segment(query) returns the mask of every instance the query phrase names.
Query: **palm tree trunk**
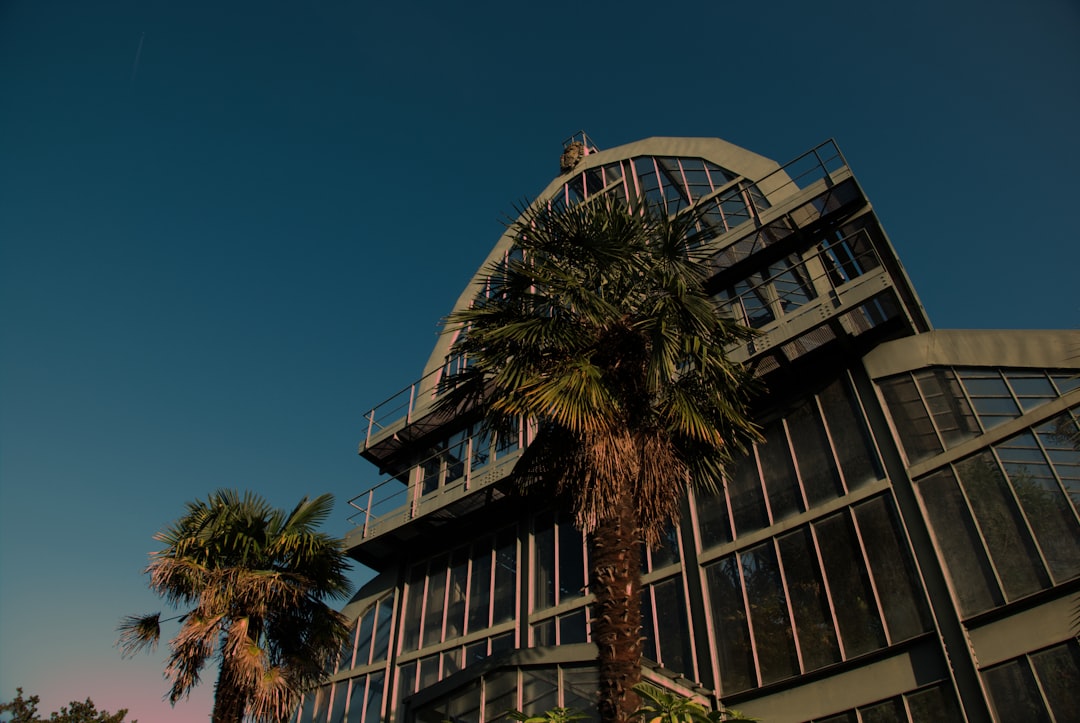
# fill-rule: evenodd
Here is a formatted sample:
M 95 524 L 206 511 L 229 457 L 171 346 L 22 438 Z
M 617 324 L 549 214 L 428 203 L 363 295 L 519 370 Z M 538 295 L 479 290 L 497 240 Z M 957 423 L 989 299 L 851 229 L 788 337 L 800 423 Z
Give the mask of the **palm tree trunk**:
M 212 723 L 242 723 L 246 702 L 243 694 L 237 687 L 233 681 L 233 677 L 230 673 L 230 667 L 226 659 L 222 661 L 217 682 L 215 688 L 215 696 L 212 717 Z
M 639 681 L 642 650 L 640 596 L 641 537 L 632 505 L 626 500 L 617 518 L 601 521 L 591 536 L 591 573 L 590 588 L 596 597 L 593 607 L 593 638 L 598 647 L 599 683 L 599 712 L 602 723 L 628 723 L 639 704 L 639 698 L 632 688 Z

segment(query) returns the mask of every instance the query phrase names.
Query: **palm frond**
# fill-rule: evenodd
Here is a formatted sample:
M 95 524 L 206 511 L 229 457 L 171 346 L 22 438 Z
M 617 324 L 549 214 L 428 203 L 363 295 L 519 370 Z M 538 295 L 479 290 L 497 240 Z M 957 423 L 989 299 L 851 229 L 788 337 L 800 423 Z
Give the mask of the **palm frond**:
M 129 658 L 140 652 L 155 650 L 161 636 L 160 613 L 155 613 L 142 616 L 124 616 L 117 628 L 120 635 L 116 643 L 120 650 L 122 657 Z

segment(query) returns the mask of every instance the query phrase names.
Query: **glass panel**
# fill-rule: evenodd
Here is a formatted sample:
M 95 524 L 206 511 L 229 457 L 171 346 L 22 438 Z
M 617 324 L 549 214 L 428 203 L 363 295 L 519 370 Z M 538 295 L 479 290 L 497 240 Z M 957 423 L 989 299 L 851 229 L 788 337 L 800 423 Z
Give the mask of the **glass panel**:
M 956 471 L 964 490 L 1008 598 L 1013 599 L 1032 593 L 1048 585 L 1046 575 L 1014 502 L 998 465 L 987 451 L 956 464 Z
M 697 680 L 690 645 L 690 632 L 687 617 L 687 604 L 683 594 L 682 575 L 653 584 L 653 589 L 659 614 L 657 619 L 660 650 L 660 663 L 670 670 L 678 672 L 693 680 Z
M 491 598 L 492 551 L 491 550 L 492 538 L 488 537 L 478 541 L 474 546 L 468 605 L 468 631 L 473 632 L 488 627 Z
M 659 659 L 656 632 L 653 622 L 652 586 L 643 586 L 641 594 L 641 616 L 642 626 L 641 635 L 643 639 L 642 645 L 643 657 L 658 663 Z
M 444 455 L 446 460 L 446 475 L 444 484 L 448 484 L 463 477 L 465 473 L 465 463 L 467 452 L 468 430 L 462 430 L 452 435 L 449 441 Z
M 429 645 L 442 641 L 443 618 L 447 575 L 448 555 L 441 555 L 431 560 L 426 599 L 424 618 L 424 631 L 421 646 Z
M 496 541 L 494 598 L 493 605 L 493 624 L 497 624 L 514 619 L 516 613 L 517 545 L 516 534 L 514 528 L 509 528 L 499 533 Z
M 485 710 L 484 719 L 486 723 L 501 720 L 508 709 L 518 709 L 517 698 L 518 683 L 517 678 L 517 670 L 495 673 L 485 678 Z
M 348 681 L 340 681 L 333 686 L 333 700 L 328 721 L 331 723 L 343 723 L 344 719 L 348 687 Z
M 397 696 L 399 700 L 417 691 L 415 679 L 417 662 L 413 661 L 401 665 L 398 671 L 397 684 L 398 693 Z
M 1038 427 L 1037 432 L 1040 441 L 1071 502 L 1075 508 L 1080 509 L 1080 431 L 1071 413 L 1067 412 Z
M 1056 398 L 1057 394 L 1052 384 L 1045 374 L 1041 372 L 1037 373 L 1014 371 L 1006 372 L 1006 377 L 1014 393 L 1025 412 Z
M 680 561 L 680 557 L 678 535 L 678 528 L 673 524 L 669 524 L 665 529 L 661 540 L 655 549 L 650 549 L 648 556 L 643 555 L 643 561 L 646 557 L 650 560 L 648 571 L 657 570 Z
M 728 468 L 729 474 L 727 482 L 736 528 L 739 533 L 745 533 L 764 528 L 768 525 L 765 502 L 759 480 L 755 457 L 752 453 L 738 459 Z
M 936 427 L 948 449 L 979 434 L 979 429 L 972 412 L 952 371 L 948 369 L 930 369 L 916 372 L 915 377 L 926 401 Z
M 881 381 L 879 385 L 888 407 L 899 437 L 902 442 L 910 464 L 914 464 L 940 453 L 943 449 L 934 429 L 927 411 L 912 379 L 906 374 Z
M 738 567 L 733 556 L 728 556 L 706 567 L 706 576 L 716 639 L 715 651 L 719 660 L 721 688 L 725 695 L 751 688 L 756 684 L 754 665 Z
M 1059 582 L 1070 579 L 1080 573 L 1080 529 L 1072 507 L 1059 485 L 1033 434 L 1026 432 L 995 447 L 1015 494 L 1035 536 L 1053 576 Z
M 353 662 L 354 644 L 356 643 L 358 626 L 360 619 L 354 621 L 350 628 L 350 632 L 347 638 L 343 643 L 338 658 L 338 670 L 350 670 L 353 666 Z M 367 618 L 368 636 L 370 636 L 370 620 L 372 616 L 370 614 L 362 617 Z
M 558 707 L 558 668 L 540 669 L 522 670 L 522 689 L 523 697 L 521 710 L 529 716 L 541 716 L 548 710 Z
M 350 681 L 351 688 L 349 702 L 346 716 L 346 720 L 350 723 L 361 723 L 364 711 L 365 695 L 367 676 L 361 676 Z M 379 720 L 376 718 L 370 720 Z
M 938 686 L 906 695 L 912 723 L 938 723 L 942 721 L 953 721 L 962 720 L 957 707 L 955 695 L 950 687 Z
M 853 391 L 849 387 L 845 380 L 840 379 L 828 386 L 819 396 L 829 434 L 833 440 L 840 466 L 848 489 L 853 490 L 870 481 L 884 478 L 884 474 Z
M 554 517 L 550 512 L 537 516 L 533 534 L 534 556 L 533 560 L 534 566 L 533 605 L 535 610 L 542 610 L 556 605 L 555 584 L 555 540 Z
M 990 609 L 1003 602 L 970 514 L 952 472 L 944 469 L 918 482 L 917 488 L 923 500 L 923 507 L 927 515 L 961 610 L 965 617 Z
M 562 668 L 562 706 L 595 714 L 596 710 L 597 692 L 599 685 L 596 667 L 582 667 L 578 668 Z
M 410 574 L 405 613 L 402 617 L 403 637 L 402 649 L 408 651 L 418 649 L 420 640 L 420 627 L 426 568 L 424 564 L 414 565 Z
M 903 706 L 902 701 L 898 699 L 894 699 L 870 706 L 858 709 L 859 714 L 863 723 L 907 723 L 907 718 Z
M 471 461 L 471 467 L 473 474 L 488 464 L 491 460 L 491 435 L 489 431 L 482 429 L 476 429 L 472 438 Z
M 324 686 L 319 688 L 315 698 L 314 710 L 312 716 L 312 720 L 319 723 L 327 720 L 328 711 L 331 695 L 331 686 Z
M 487 650 L 488 644 L 488 640 L 483 640 L 465 647 L 464 654 L 464 664 L 466 667 L 470 665 L 481 661 L 488 657 Z
M 446 715 L 437 717 L 437 720 L 464 721 L 479 721 L 481 702 L 481 680 L 474 680 L 453 693 L 446 705 Z
M 375 723 L 382 720 L 381 716 L 384 678 L 384 673 L 381 671 L 369 675 L 370 680 L 366 696 L 366 703 L 363 723 Z
M 393 612 L 393 593 L 389 593 L 378 602 L 375 625 L 375 633 L 373 643 L 373 650 L 371 662 L 386 660 L 389 650 L 389 645 Z
M 1027 723 L 1050 723 L 1050 718 L 1037 688 L 1035 680 L 1025 660 L 1018 659 L 985 671 L 983 675 L 986 682 L 985 688 L 989 694 L 997 719 L 1001 721 L 1023 721 Z
M 763 433 L 766 441 L 758 446 L 762 477 L 769 495 L 770 507 L 774 523 L 803 511 L 803 505 L 783 423 L 779 420 L 765 426 Z
M 466 595 L 468 579 L 468 548 L 459 548 L 452 555 L 448 592 L 447 592 L 448 602 L 446 620 L 446 640 L 464 635 Z
M 826 577 L 834 604 L 839 613 L 837 617 L 843 649 L 847 658 L 880 648 L 885 644 L 885 638 L 858 543 L 846 514 L 835 514 L 815 524 L 816 536 L 820 549 Z
M 557 621 L 559 634 L 558 645 L 566 645 L 582 643 L 587 642 L 586 617 L 585 609 L 583 608 L 577 611 L 559 616 Z
M 788 429 L 795 454 L 795 458 L 809 504 L 813 506 L 835 498 L 843 494 L 840 478 L 816 404 L 812 401 L 801 405 L 787 416 Z
M 1066 721 L 1080 713 L 1080 650 L 1075 640 L 1031 655 L 1031 660 L 1050 709 L 1058 722 Z
M 826 593 L 809 529 L 804 528 L 779 539 L 780 552 L 785 571 L 804 668 L 807 672 L 841 660 L 840 654 Z
M 535 647 L 546 647 L 556 645 L 555 626 L 555 622 L 554 618 L 550 618 L 532 625 L 532 645 Z
M 746 551 L 740 556 L 749 605 L 755 645 L 759 661 L 762 685 L 796 675 L 798 668 L 791 624 L 778 563 L 772 543 L 766 543 Z
M 443 652 L 441 656 L 442 670 L 441 677 L 445 678 L 461 670 L 461 648 L 453 648 L 453 649 Z
M 902 532 L 890 505 L 885 497 L 879 497 L 855 507 L 855 513 L 877 589 L 881 596 L 881 602 L 892 644 L 918 635 L 928 629 L 930 624 L 929 615 L 919 589 L 911 558 L 902 542 Z
M 560 520 L 558 525 L 559 547 L 559 603 L 565 602 L 584 595 L 585 579 L 584 550 L 584 541 L 582 535 L 568 522 Z
M 513 650 L 515 645 L 514 632 L 508 632 L 499 635 L 493 636 L 490 640 L 491 657 L 502 653 Z
M 710 493 L 704 490 L 695 491 L 695 497 L 697 512 L 697 517 L 701 546 L 703 550 L 713 546 L 733 541 L 726 500 L 722 490 L 717 493 Z
M 440 655 L 431 655 L 420 660 L 419 677 L 419 690 L 423 690 L 438 681 L 440 677 L 439 671 L 440 659 Z

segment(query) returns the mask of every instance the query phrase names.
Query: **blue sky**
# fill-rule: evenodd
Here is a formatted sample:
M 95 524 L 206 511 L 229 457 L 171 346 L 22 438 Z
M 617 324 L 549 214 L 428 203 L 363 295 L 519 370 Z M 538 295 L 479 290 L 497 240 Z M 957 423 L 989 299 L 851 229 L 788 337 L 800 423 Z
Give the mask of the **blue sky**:
M 935 325 L 941 328 L 1074 328 L 1078 326 L 1076 200 L 1080 147 L 1080 9 L 1073 0 L 767 3 L 687 2 L 404 3 L 377 4 L 346 0 L 120 1 L 0 0 L 0 699 L 10 699 L 18 686 L 41 695 L 46 712 L 87 695 L 109 710 L 128 706 L 141 722 L 206 720 L 213 673 L 189 703 L 167 707 L 160 654 L 125 662 L 112 646 L 119 616 L 160 609 L 141 575 L 154 532 L 179 515 L 185 502 L 224 486 L 255 490 L 283 508 L 306 494 L 334 493 L 339 504 L 327 531 L 346 533 L 347 500 L 375 480 L 375 470 L 356 456 L 365 410 L 419 377 L 443 316 L 500 234 L 502 217 L 554 176 L 563 138 L 584 128 L 602 149 L 652 135 L 718 136 L 782 162 L 833 136 L 867 190 Z

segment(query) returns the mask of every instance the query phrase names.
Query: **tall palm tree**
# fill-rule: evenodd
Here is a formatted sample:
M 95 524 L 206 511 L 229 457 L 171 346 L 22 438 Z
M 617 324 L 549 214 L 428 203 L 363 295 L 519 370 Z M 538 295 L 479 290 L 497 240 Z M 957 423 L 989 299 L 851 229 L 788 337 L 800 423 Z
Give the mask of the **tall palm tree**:
M 704 288 L 708 250 L 695 243 L 693 215 L 672 218 L 653 216 L 644 206 L 628 207 L 610 198 L 561 209 L 533 205 L 511 227 L 522 254 L 487 269 L 484 290 L 473 305 L 448 316 L 447 331 L 463 331 L 453 350 L 469 361 L 464 371 L 447 381 L 441 408 L 462 410 L 479 405 L 492 429 L 506 429 L 519 417 L 536 420 L 539 431 L 514 470 L 523 488 L 543 490 L 568 504 L 577 526 L 590 537 L 593 638 L 598 648 L 601 720 L 628 722 L 638 703 L 633 687 L 640 677 L 640 543 L 656 544 L 677 513 L 689 483 L 714 489 L 721 484 L 724 466 L 758 434 L 745 411 L 751 381 L 748 372 L 725 355 L 728 345 L 749 339 L 752 332 L 720 315 Z
M 303 499 L 291 512 L 275 509 L 257 495 L 222 489 L 202 501 L 188 502 L 186 514 L 154 537 L 166 547 L 152 554 L 147 570 L 150 588 L 172 605 L 189 608 L 179 616 L 181 629 L 170 642 L 171 652 L 165 673 L 172 681 L 168 699 L 175 704 L 197 684 L 203 667 L 215 657 L 219 666 L 212 720 L 216 723 L 281 720 L 296 707 L 301 692 L 321 681 L 348 632 L 345 619 L 322 601 L 348 595 L 347 562 L 340 541 L 315 530 L 332 510 L 332 495 Z M 161 636 L 160 613 L 123 618 L 118 643 L 124 656 L 155 647 Z

